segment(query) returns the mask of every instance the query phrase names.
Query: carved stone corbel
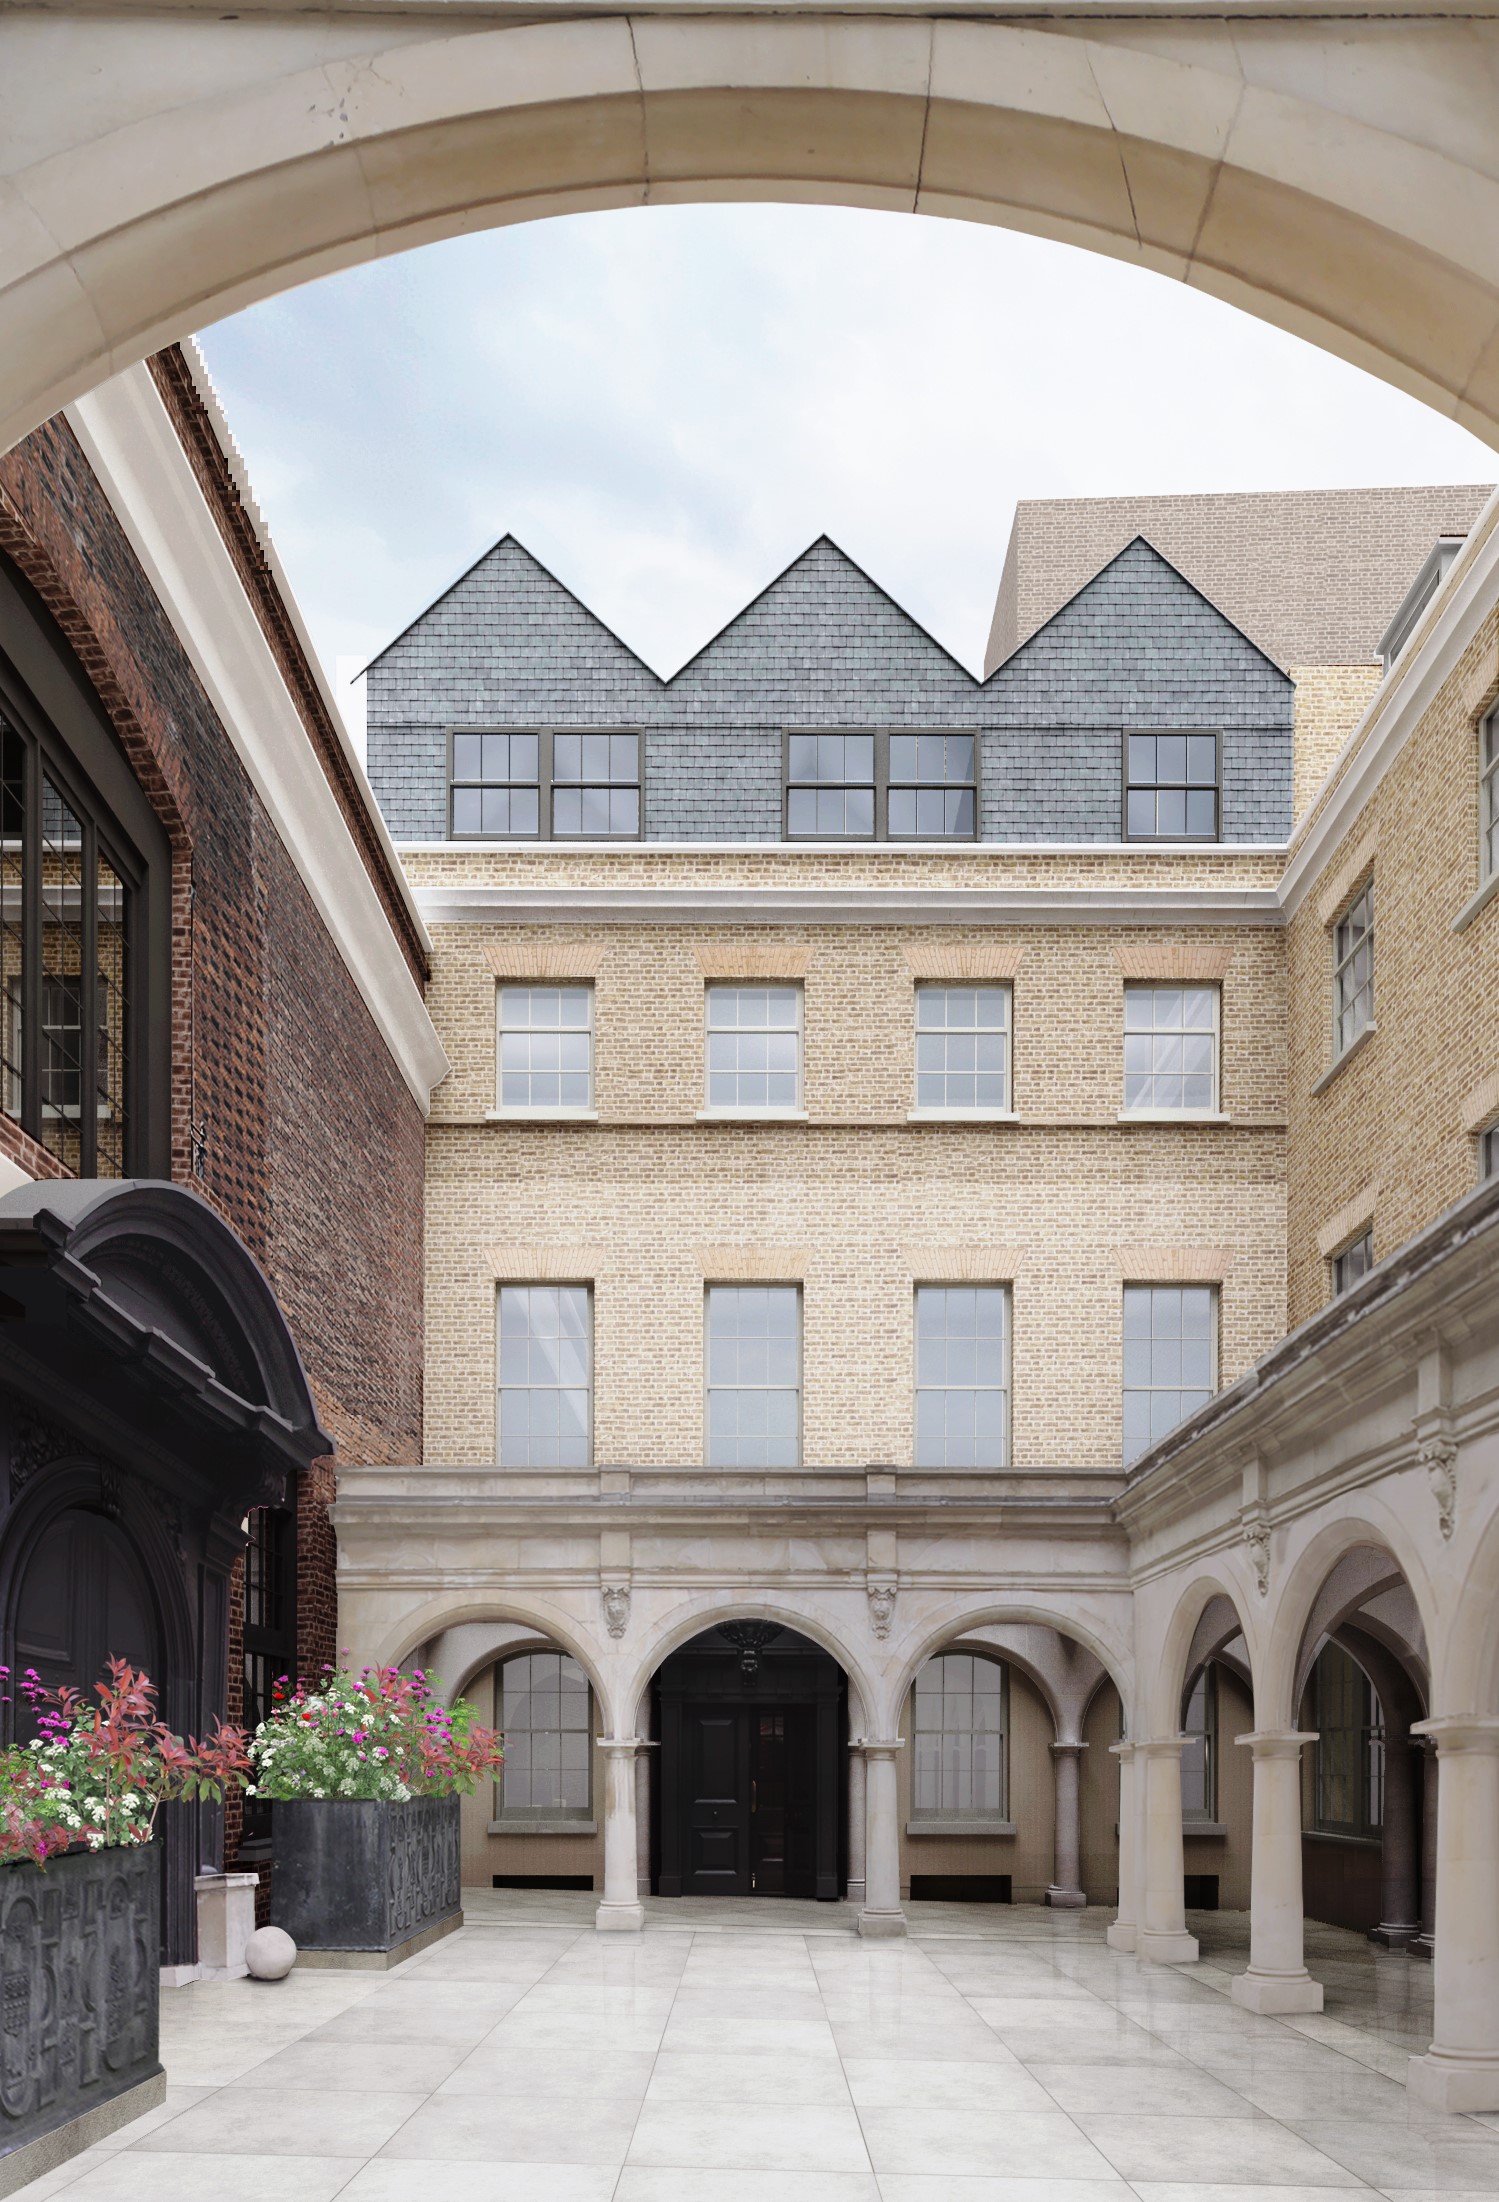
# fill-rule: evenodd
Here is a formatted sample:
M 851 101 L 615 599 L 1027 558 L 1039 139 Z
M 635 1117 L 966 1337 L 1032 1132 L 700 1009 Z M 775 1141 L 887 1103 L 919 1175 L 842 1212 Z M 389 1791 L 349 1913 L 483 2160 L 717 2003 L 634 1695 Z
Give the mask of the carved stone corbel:
M 1456 1473 L 1457 1447 L 1451 1437 L 1436 1435 L 1422 1439 L 1417 1448 L 1417 1463 L 1424 1470 L 1437 1505 L 1440 1530 L 1444 1540 L 1450 1540 L 1454 1534 L 1457 1502 L 1457 1480 Z
M 890 1634 L 896 1605 L 897 1589 L 894 1584 L 870 1584 L 867 1591 L 871 1629 L 874 1636 L 881 1641 L 887 1640 Z
M 611 1638 L 620 1639 L 626 1632 L 630 1616 L 632 1594 L 629 1585 L 603 1586 L 602 1599 L 607 1631 Z
M 1271 1531 L 1269 1522 L 1262 1516 L 1254 1516 L 1244 1520 L 1242 1533 L 1255 1573 L 1258 1592 L 1262 1598 L 1268 1595 L 1271 1564 Z

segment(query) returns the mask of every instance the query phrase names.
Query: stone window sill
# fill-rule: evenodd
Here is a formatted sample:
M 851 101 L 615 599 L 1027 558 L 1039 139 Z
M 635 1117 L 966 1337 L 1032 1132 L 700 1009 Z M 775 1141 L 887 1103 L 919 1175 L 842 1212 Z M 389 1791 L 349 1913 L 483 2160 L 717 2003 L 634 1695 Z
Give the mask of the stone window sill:
M 562 1122 L 597 1123 L 599 1119 L 597 1110 L 569 1107 L 546 1109 L 496 1108 L 485 1112 L 485 1122 Z
M 1015 1110 L 914 1108 L 907 1112 L 906 1121 L 913 1123 L 1011 1123 L 1021 1121 Z
M 808 1112 L 803 1109 L 749 1108 L 720 1107 L 703 1109 L 696 1112 L 696 1121 L 704 1123 L 729 1122 L 809 1122 Z
M 1226 1824 L 1210 1821 L 1183 1820 L 1183 1837 L 1188 1838 L 1226 1840 L 1229 1832 Z
M 1350 1061 L 1363 1050 L 1367 1042 L 1377 1034 L 1378 1026 L 1372 1020 L 1318 1080 L 1311 1089 L 1313 1098 L 1322 1094 Z
M 1302 1832 L 1305 1839 L 1332 1845 L 1365 1850 L 1379 1851 L 1382 1846 L 1380 1836 L 1358 1836 L 1307 1826 Z
M 939 1836 L 950 1837 L 1014 1837 L 1017 1833 L 1017 1824 L 1009 1821 L 984 1818 L 918 1818 L 906 1822 L 907 1837 Z
M 1231 1121 L 1229 1115 L 1223 1111 L 1121 1109 L 1116 1120 L 1122 1124 L 1225 1124 Z
M 548 1818 L 528 1819 L 501 1816 L 488 1822 L 487 1831 L 490 1835 L 533 1835 L 549 1837 L 568 1836 L 591 1837 L 598 1833 L 596 1821 L 567 1818 Z
M 1499 871 L 1496 871 L 1478 890 L 1451 921 L 1451 930 L 1456 933 L 1464 931 L 1490 902 L 1499 896 Z

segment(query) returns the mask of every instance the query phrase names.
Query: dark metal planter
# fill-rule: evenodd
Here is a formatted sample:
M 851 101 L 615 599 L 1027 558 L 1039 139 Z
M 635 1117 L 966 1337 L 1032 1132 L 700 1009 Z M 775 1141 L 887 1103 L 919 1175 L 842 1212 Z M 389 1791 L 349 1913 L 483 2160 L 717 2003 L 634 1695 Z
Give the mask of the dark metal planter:
M 387 1967 L 460 1926 L 460 1798 L 454 1796 L 394 1802 L 378 1800 L 303 1800 L 275 1802 L 272 1812 L 272 1921 L 295 1939 L 302 1964 Z
M 156 1845 L 67 1854 L 40 1868 L 26 1863 L 0 1867 L 0 2195 L 9 2195 L 164 2100 L 166 2082 L 158 2054 L 160 1975 L 160 1851 Z

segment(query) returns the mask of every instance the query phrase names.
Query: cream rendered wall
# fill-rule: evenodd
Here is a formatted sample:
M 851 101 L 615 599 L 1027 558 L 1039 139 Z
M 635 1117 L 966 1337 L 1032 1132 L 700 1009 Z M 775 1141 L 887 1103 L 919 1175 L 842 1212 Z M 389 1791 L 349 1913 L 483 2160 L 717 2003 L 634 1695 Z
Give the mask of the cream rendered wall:
M 1087 1709 L 1081 1737 L 1088 1747 L 1082 1758 L 1080 1786 L 1081 1880 L 1090 1904 L 1113 1905 L 1118 1898 L 1119 1764 L 1109 1747 L 1119 1739 L 1123 1720 L 1119 1693 L 1109 1681 L 1099 1687 Z

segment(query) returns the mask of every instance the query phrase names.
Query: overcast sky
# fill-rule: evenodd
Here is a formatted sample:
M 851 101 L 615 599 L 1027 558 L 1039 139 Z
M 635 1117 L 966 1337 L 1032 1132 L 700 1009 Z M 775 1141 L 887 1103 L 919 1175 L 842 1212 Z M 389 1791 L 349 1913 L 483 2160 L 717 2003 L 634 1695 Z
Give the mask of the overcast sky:
M 289 575 L 329 669 L 366 661 L 503 532 L 513 531 L 659 671 L 673 670 L 818 532 L 828 532 L 971 667 L 979 666 L 1016 498 L 1492 479 L 1495 454 L 1416 402 L 1311 347 L 1175 282 L 1069 247 L 968 223 L 833 209 L 762 206 L 634 210 L 546 220 L 424 248 L 290 293 L 208 329 L 202 344 Z

